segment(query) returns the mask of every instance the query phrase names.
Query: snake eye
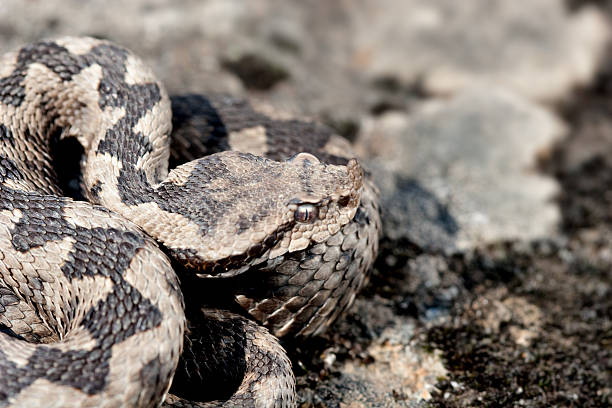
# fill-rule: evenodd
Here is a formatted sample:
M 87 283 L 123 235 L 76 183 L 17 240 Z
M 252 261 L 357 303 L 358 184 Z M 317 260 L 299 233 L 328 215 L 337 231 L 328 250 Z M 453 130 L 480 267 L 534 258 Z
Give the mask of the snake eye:
M 298 206 L 295 212 L 294 216 L 296 221 L 302 223 L 312 223 L 318 216 L 318 209 L 315 205 L 309 204 L 303 204 Z

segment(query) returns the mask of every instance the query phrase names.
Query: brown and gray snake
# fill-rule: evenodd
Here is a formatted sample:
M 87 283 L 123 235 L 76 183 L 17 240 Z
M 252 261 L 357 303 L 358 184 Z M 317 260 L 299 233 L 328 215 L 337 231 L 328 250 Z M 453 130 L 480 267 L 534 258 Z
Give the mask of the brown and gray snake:
M 352 154 L 348 143 L 325 127 L 309 121 L 295 120 L 226 96 L 183 95 L 171 98 L 140 59 L 117 44 L 90 38 L 63 38 L 32 43 L 2 57 L 0 64 L 0 407 L 60 407 L 191 406 L 287 407 L 295 405 L 295 382 L 290 361 L 276 337 L 317 335 L 326 329 L 352 302 L 364 282 L 377 250 L 380 221 L 375 189 Z

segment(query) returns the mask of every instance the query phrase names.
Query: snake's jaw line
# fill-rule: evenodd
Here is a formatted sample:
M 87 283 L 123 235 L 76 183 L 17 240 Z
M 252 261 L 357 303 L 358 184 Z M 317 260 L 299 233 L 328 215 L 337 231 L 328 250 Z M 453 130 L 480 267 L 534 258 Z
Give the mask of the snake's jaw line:
M 280 243 L 278 246 L 270 250 L 270 251 L 267 258 L 272 259 L 280 257 L 288 252 L 289 248 L 284 246 Z

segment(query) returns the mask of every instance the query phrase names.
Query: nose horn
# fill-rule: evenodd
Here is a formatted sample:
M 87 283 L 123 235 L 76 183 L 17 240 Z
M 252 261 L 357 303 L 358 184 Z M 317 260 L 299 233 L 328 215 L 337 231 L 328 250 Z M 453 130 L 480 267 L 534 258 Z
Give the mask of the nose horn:
M 357 160 L 353 158 L 349 160 L 346 166 L 347 168 L 347 174 L 355 189 L 361 189 L 363 182 L 363 169 Z
M 303 152 L 302 152 L 295 155 L 288 160 L 295 163 L 299 163 L 301 162 L 305 164 L 319 164 L 320 162 L 318 158 L 313 155 L 309 153 Z

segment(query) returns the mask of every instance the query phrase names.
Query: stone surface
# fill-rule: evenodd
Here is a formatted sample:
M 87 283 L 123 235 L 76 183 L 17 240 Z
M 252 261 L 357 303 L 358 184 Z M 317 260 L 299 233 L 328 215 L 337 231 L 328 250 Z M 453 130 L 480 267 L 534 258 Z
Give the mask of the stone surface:
M 448 375 L 438 351 L 426 351 L 418 342 L 414 320 L 406 317 L 397 317 L 391 308 L 379 299 L 358 299 L 352 313 L 359 316 L 360 321 L 375 332 L 375 338 L 360 354 L 364 357 L 336 362 L 337 347 L 333 346 L 323 351 L 320 358 L 326 363 L 326 368 L 335 373 L 329 380 L 321 382 L 313 389 L 301 390 L 300 395 L 300 403 L 304 406 L 333 401 L 343 407 L 415 407 L 422 406 L 422 402 L 430 400 L 435 389 L 434 385 L 439 379 Z
M 501 0 L 364 0 L 331 2 L 324 0 L 282 2 L 267 0 L 219 0 L 175 2 L 168 0 L 122 2 L 117 0 L 105 1 L 51 0 L 3 0 L 0 6 L 0 52 L 24 42 L 48 36 L 88 34 L 108 38 L 130 47 L 152 64 L 172 93 L 211 90 L 238 93 L 249 92 L 252 97 L 261 98 L 261 91 L 242 81 L 226 67 L 254 55 L 266 66 L 282 71 L 286 77 L 266 92 L 265 100 L 279 108 L 326 118 L 331 122 L 357 122 L 360 115 L 373 111 L 410 106 L 417 93 L 448 94 L 475 84 L 501 85 L 533 98 L 551 100 L 564 95 L 574 86 L 591 78 L 608 36 L 608 29 L 600 12 L 588 7 L 570 14 L 561 0 L 532 0 L 529 5 Z
M 397 401 L 414 401 L 431 399 L 431 393 L 438 378 L 448 375 L 439 354 L 425 352 L 421 347 L 416 347 L 410 343 L 411 337 L 404 336 L 405 326 L 409 324 L 400 320 L 397 327 L 386 329 L 376 341 L 365 351 L 373 358 L 373 362 L 365 365 L 355 361 L 348 361 L 340 369 L 343 374 L 356 379 L 359 383 L 370 384 L 374 390 L 385 390 L 383 397 L 388 400 L 393 398 Z
M 530 0 L 528 8 L 524 3 L 501 0 L 480 1 L 418 0 L 401 1 L 388 0 L 375 2 L 361 1 L 362 7 L 354 7 L 350 13 L 355 35 L 354 46 L 355 60 L 360 62 L 360 67 L 371 75 L 396 75 L 408 82 L 420 79 L 426 92 L 434 94 L 451 94 L 470 86 L 484 84 L 507 87 L 530 98 L 551 100 L 563 95 L 575 84 L 587 82 L 593 75 L 609 34 L 608 27 L 600 12 L 586 7 L 571 15 L 562 0 Z M 386 24 L 371 24 L 383 19 Z M 365 25 L 373 28 L 362 30 Z
M 491 88 L 479 88 L 465 91 L 451 99 L 431 102 L 411 114 L 391 113 L 364 122 L 361 148 L 372 154 L 372 168 L 383 196 L 385 234 L 393 239 L 404 238 L 429 250 L 443 249 L 448 251 L 471 248 L 493 241 L 542 237 L 555 232 L 559 221 L 559 211 L 553 200 L 559 188 L 554 180 L 537 172 L 538 158 L 545 156 L 564 133 L 564 128 L 560 120 L 549 112 L 509 92 Z

